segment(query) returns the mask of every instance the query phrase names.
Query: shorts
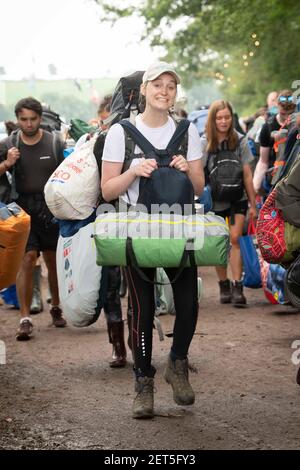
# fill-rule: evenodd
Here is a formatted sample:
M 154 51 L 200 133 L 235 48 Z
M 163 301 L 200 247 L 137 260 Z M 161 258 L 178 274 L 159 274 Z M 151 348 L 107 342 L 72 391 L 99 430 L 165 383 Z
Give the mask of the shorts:
M 246 216 L 248 209 L 248 200 L 242 200 L 232 204 L 229 208 L 222 211 L 215 211 L 215 214 L 224 218 L 228 217 L 230 219 L 233 215 L 238 214 L 240 214 Z
M 43 194 L 21 194 L 16 202 L 31 216 L 31 224 L 30 231 L 25 250 L 25 252 L 32 251 L 56 251 L 59 234 L 59 225 L 52 222 L 53 217 L 46 204 Z
M 59 225 L 56 223 L 52 223 L 49 227 L 42 226 L 34 221 L 33 217 L 31 221 L 31 226 L 29 235 L 25 250 L 25 252 L 32 251 L 42 252 L 47 251 L 56 251 L 59 234 Z

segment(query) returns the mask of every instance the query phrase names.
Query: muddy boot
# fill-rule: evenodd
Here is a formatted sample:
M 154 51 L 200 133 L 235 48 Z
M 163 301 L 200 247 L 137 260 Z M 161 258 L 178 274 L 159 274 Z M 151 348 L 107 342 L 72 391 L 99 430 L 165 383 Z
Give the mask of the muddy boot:
M 113 368 L 120 368 L 126 366 L 126 349 L 124 341 L 124 321 L 109 323 L 107 324 L 109 339 L 110 342 L 113 346 L 112 361 L 108 364 Z
M 40 287 L 41 277 L 41 266 L 35 266 L 33 273 L 33 292 L 31 304 L 30 309 L 30 313 L 33 314 L 37 314 L 43 311 L 43 305 L 41 297 Z
M 137 394 L 134 400 L 132 411 L 132 417 L 136 419 L 148 419 L 154 417 L 154 379 L 147 377 L 139 377 L 136 381 L 135 386 L 135 390 Z
M 229 279 L 224 280 L 226 281 L 219 281 L 220 293 L 220 303 L 223 304 L 231 303 L 232 299 L 232 288 L 231 283 Z
M 242 281 L 233 281 L 232 284 L 232 302 L 235 308 L 236 306 L 237 308 L 246 306 L 246 299 L 243 293 L 243 285 Z
M 189 382 L 188 377 L 188 359 L 182 359 L 184 360 L 176 359 L 174 362 L 169 355 L 166 369 L 164 375 L 166 382 L 172 386 L 173 392 L 173 398 L 176 404 L 181 405 L 192 405 L 195 400 L 195 395 L 193 390 Z

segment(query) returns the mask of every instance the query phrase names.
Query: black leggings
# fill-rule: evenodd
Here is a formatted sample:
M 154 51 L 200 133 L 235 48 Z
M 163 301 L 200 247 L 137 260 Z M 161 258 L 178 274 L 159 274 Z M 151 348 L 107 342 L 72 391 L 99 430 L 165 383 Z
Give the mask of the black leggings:
M 129 291 L 132 314 L 132 329 L 131 333 L 132 341 L 132 348 L 135 372 L 139 375 L 144 375 L 148 377 L 154 377 L 155 369 L 151 366 L 152 348 L 152 338 L 153 322 L 155 310 L 154 289 L 153 284 L 143 280 L 134 268 L 128 266 L 125 271 Z M 172 352 L 179 358 L 185 359 L 194 334 L 197 322 L 198 308 L 197 279 L 197 267 L 185 268 L 174 284 L 172 284 L 176 314 L 173 333 L 173 337 Z M 155 268 L 143 268 L 142 270 L 149 279 L 154 280 L 155 272 Z M 177 268 L 164 268 L 170 280 L 174 278 L 177 272 Z

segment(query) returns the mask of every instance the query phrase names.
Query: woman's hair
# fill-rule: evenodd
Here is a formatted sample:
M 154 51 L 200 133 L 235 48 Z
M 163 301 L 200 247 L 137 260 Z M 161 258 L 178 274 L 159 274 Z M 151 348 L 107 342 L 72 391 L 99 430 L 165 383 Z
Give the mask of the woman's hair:
M 216 117 L 217 113 L 221 110 L 228 109 L 231 115 L 231 124 L 227 134 L 228 150 L 236 150 L 238 143 L 238 136 L 234 128 L 234 119 L 233 110 L 231 105 L 228 101 L 222 100 L 215 100 L 210 106 L 206 125 L 206 129 L 207 145 L 206 149 L 208 153 L 212 153 L 216 152 L 218 148 L 218 143 L 216 121 Z
M 110 112 L 111 107 L 112 95 L 110 94 L 106 95 L 105 95 L 103 99 L 100 101 L 98 109 L 98 114 L 101 114 L 103 111 Z

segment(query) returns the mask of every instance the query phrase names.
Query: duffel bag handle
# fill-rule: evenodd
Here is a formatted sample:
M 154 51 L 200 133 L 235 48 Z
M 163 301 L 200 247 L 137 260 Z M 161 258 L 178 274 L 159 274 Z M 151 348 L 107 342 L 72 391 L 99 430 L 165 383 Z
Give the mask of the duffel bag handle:
M 128 237 L 126 241 L 126 253 L 127 265 L 133 267 L 138 273 L 143 280 L 154 285 L 166 285 L 173 284 L 177 281 L 183 270 L 186 266 L 187 260 L 190 259 L 191 266 L 196 266 L 194 252 L 194 239 L 189 239 L 187 240 L 177 272 L 173 279 L 168 283 L 163 283 L 149 279 L 138 265 L 136 257 L 134 251 L 131 237 Z M 189 243 L 192 247 L 192 249 L 187 247 Z

